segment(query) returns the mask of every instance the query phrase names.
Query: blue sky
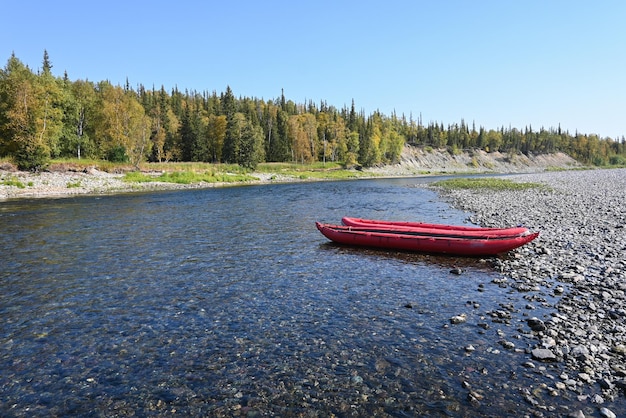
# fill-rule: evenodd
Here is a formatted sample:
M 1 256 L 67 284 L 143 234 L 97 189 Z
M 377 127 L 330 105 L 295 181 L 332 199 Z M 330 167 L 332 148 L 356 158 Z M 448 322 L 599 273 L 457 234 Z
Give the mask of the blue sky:
M 489 129 L 502 127 L 561 127 L 569 131 L 619 138 L 626 134 L 626 1 L 531 0 L 517 1 L 448 0 L 434 1 L 409 0 L 363 1 L 322 0 L 311 2 L 277 1 L 157 1 L 28 1 L 0 0 L 0 59 L 3 68 L 12 53 L 33 70 L 40 69 L 44 50 L 48 51 L 55 75 L 62 76 L 65 70 L 71 79 L 107 80 L 122 85 L 128 79 L 131 85 L 171 89 L 223 92 L 228 84 L 236 95 L 269 99 L 279 97 L 283 88 L 287 98 L 299 103 L 323 100 L 340 108 L 354 100 L 357 110 L 391 112 L 446 124 L 464 122 Z

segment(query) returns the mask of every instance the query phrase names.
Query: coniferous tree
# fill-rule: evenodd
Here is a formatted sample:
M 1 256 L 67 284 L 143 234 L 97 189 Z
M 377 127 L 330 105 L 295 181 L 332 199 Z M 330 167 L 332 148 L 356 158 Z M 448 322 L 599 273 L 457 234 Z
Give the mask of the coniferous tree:
M 290 160 L 291 156 L 291 148 L 289 138 L 288 123 L 289 117 L 286 111 L 281 109 L 277 111 L 276 124 L 276 133 L 274 143 L 272 150 L 272 161 L 285 162 Z
M 353 132 L 358 132 L 359 128 L 357 117 L 357 114 L 355 110 L 355 105 L 354 100 L 353 98 L 351 105 L 348 122 L 348 129 Z
M 192 119 L 191 110 L 189 109 L 189 105 L 185 106 L 181 120 L 180 128 L 181 160 L 184 161 L 192 161 L 194 140 L 194 134 L 192 124 Z
M 51 74 L 52 64 L 51 64 L 47 50 L 44 49 L 44 52 L 42 64 L 42 70 L 44 74 Z
M 162 126 L 165 131 L 165 137 L 163 145 L 163 151 L 162 156 L 165 161 L 175 161 L 180 160 L 181 157 L 179 129 L 180 125 L 180 117 L 176 110 L 177 106 L 181 106 L 180 101 L 168 96 L 164 88 L 162 87 L 159 93 L 159 106 L 162 119 Z
M 276 117 L 277 107 L 273 105 L 270 100 L 263 108 L 263 113 L 261 118 L 261 122 L 263 130 L 264 136 L 264 143 L 266 159 L 268 161 L 272 161 L 273 155 L 273 149 L 272 151 L 273 142 L 276 138 Z
M 226 118 L 227 123 L 226 128 L 226 132 L 222 154 L 223 161 L 232 163 L 237 161 L 237 157 L 239 145 L 241 125 L 239 119 L 236 115 L 236 105 L 234 96 L 230 86 L 227 86 L 226 92 L 223 95 L 221 100 L 222 104 L 222 113 Z
M 263 139 L 263 133 L 261 127 L 250 122 L 244 119 L 242 119 L 243 126 L 241 130 L 241 134 L 237 163 L 243 167 L 252 170 L 254 170 L 260 162 L 262 162 L 265 158 Z

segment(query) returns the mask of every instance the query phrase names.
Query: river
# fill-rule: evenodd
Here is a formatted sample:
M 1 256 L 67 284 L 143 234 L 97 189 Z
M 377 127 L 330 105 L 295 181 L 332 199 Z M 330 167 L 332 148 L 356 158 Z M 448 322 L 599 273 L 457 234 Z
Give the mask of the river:
M 429 190 L 416 186 L 425 179 L 409 178 L 271 185 L 51 199 L 11 200 L 0 203 L 1 258 L 0 285 L 0 416 L 49 416 L 497 416 L 521 413 L 527 406 L 522 389 L 539 383 L 522 366 L 528 356 L 498 346 L 498 326 L 486 314 L 514 301 L 518 305 L 522 295 L 491 283 L 498 275 L 485 260 L 349 248 L 332 244 L 315 229 L 314 221 L 339 223 L 342 216 L 350 216 L 464 224 L 469 214 L 450 207 Z M 450 324 L 451 316 L 467 314 L 467 323 Z M 462 275 L 450 272 L 461 267 Z M 473 353 L 469 346 L 483 349 Z

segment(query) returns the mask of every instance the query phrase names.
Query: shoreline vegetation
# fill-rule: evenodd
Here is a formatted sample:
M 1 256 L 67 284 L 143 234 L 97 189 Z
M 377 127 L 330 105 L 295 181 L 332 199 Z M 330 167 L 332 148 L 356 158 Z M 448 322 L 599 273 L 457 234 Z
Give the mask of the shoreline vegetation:
M 90 160 L 54 160 L 47 170 L 39 172 L 19 171 L 13 163 L 0 161 L 0 199 L 62 197 L 93 194 L 110 194 L 162 190 L 190 189 L 295 182 L 393 177 L 409 177 L 443 175 L 524 173 L 578 169 L 584 167 L 563 153 L 533 156 L 492 153 L 476 150 L 453 154 L 443 150 L 427 150 L 417 147 L 405 146 L 399 163 L 368 168 L 357 166 L 346 168 L 337 163 L 323 162 L 307 164 L 283 163 L 261 163 L 253 172 L 235 164 L 185 163 L 142 163 L 138 170 L 127 164 Z

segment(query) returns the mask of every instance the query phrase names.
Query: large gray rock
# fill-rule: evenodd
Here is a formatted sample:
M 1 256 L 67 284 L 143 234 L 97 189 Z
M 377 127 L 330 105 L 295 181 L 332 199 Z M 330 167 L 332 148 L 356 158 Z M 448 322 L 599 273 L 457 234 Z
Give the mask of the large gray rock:
M 554 352 L 548 349 L 541 348 L 537 348 L 532 350 L 531 354 L 533 358 L 533 359 L 544 362 L 553 362 L 557 361 L 557 357 Z

